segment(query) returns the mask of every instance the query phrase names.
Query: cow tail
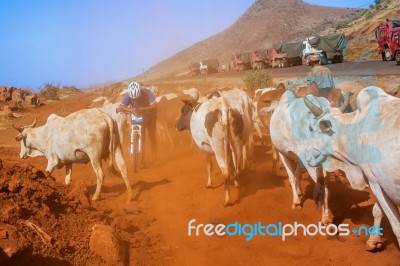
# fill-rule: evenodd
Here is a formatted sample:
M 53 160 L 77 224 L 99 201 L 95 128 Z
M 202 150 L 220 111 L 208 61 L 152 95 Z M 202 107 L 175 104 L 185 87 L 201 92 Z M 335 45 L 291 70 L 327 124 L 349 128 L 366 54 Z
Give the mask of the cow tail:
M 224 108 L 222 108 L 221 117 L 221 121 L 223 126 L 224 144 L 223 142 L 224 148 L 224 161 L 225 167 L 223 171 L 223 175 L 229 179 L 230 175 L 230 169 L 231 155 L 230 150 L 231 152 L 230 145 L 231 145 L 230 140 L 231 138 L 230 133 L 230 125 L 229 121 L 230 113 L 230 109 L 227 105 L 225 101 L 224 102 Z
M 109 170 L 111 174 L 113 167 L 113 166 L 115 159 L 115 137 L 116 139 L 115 133 L 114 120 L 109 117 L 108 116 L 108 120 L 110 132 L 109 151 Z

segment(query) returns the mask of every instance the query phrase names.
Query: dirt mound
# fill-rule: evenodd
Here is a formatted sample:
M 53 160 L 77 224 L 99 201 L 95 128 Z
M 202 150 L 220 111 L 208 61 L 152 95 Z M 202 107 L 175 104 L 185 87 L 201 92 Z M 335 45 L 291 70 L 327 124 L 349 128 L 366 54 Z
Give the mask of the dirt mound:
M 85 193 L 86 189 L 84 183 L 78 183 L 72 188 L 59 183 L 52 177 L 46 177 L 44 173 L 31 165 L 20 166 L 13 165 L 0 168 L 0 247 L 8 256 L 0 256 L 0 263 L 4 264 L 1 260 L 10 256 L 7 252 L 10 248 L 15 256 L 11 259 L 12 264 L 26 262 L 27 256 L 20 256 L 21 253 L 27 254 L 31 248 L 31 257 L 27 260 L 34 265 L 56 264 L 77 265 L 83 265 L 87 263 L 94 265 L 105 264 L 102 258 L 89 250 L 89 240 L 92 232 L 91 228 L 96 223 L 106 223 L 112 221 L 104 211 L 90 207 L 89 200 Z M 25 244 L 17 246 L 18 242 Z

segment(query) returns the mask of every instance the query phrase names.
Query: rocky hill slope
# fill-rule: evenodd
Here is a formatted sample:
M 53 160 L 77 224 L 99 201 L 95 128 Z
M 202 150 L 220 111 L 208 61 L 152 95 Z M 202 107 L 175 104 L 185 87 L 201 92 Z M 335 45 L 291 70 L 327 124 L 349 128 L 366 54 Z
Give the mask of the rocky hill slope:
M 322 32 L 332 31 L 338 26 L 352 21 L 361 15 L 365 9 L 340 8 L 317 6 L 306 3 L 301 0 L 257 0 L 234 24 L 225 30 L 180 52 L 152 67 L 145 73 L 147 78 L 153 79 L 168 76 L 178 75 L 187 72 L 190 63 L 210 58 L 218 58 L 221 63 L 228 63 L 233 52 L 240 52 L 260 48 L 269 47 L 275 43 L 281 41 L 302 39 L 308 36 L 318 35 Z

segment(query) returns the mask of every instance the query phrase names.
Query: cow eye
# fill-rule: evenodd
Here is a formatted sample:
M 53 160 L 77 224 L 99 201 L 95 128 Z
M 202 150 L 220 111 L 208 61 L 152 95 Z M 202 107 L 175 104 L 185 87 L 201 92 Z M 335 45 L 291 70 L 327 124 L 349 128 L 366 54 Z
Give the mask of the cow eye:
M 309 131 L 312 132 L 314 131 L 312 127 L 311 128 L 311 124 L 309 127 Z

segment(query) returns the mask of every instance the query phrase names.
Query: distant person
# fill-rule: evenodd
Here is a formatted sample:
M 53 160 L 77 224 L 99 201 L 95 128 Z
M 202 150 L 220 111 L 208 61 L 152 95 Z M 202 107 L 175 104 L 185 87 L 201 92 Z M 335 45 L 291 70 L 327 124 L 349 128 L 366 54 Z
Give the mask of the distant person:
M 143 118 L 142 137 L 143 141 L 142 146 L 142 166 L 145 167 L 145 136 L 147 131 L 148 136 L 151 142 L 151 147 L 154 158 L 154 162 L 157 162 L 157 151 L 156 128 L 156 122 L 157 106 L 155 101 L 155 97 L 150 90 L 141 85 L 137 82 L 134 81 L 129 84 L 128 88 L 128 92 L 117 109 L 119 111 L 130 113 Z
M 324 97 L 329 100 L 332 107 L 340 107 L 341 112 L 352 112 L 351 108 L 349 104 L 349 95 L 346 95 L 346 98 L 344 98 L 341 90 L 335 89 L 335 85 L 333 79 L 330 69 L 326 67 L 320 65 L 320 56 L 313 54 L 309 57 L 310 62 L 311 70 L 308 74 L 307 81 L 308 86 L 310 87 L 310 91 L 318 91 L 317 95 Z
M 309 56 L 310 66 L 311 66 L 311 70 L 308 74 L 307 80 L 307 84 L 310 86 L 316 86 L 320 93 L 324 93 L 324 90 L 330 90 L 335 87 L 331 72 L 328 68 L 320 65 L 320 57 L 317 55 L 313 54 Z

